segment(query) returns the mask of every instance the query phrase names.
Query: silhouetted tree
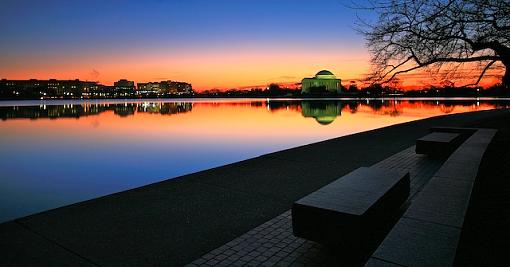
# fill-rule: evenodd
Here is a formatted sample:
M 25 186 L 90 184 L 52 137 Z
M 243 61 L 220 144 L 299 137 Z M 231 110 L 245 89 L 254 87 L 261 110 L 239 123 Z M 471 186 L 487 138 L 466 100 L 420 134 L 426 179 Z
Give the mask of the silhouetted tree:
M 443 69 L 453 70 L 466 63 L 477 62 L 479 76 L 475 84 L 478 84 L 488 69 L 502 64 L 506 69 L 502 82 L 508 90 L 510 83 L 510 2 L 506 0 L 371 0 L 371 6 L 363 7 L 375 10 L 379 16 L 378 21 L 374 24 L 362 22 L 361 31 L 365 35 L 372 57 L 371 61 L 374 67 L 373 79 L 379 82 L 386 82 L 400 74 L 423 68 L 427 68 L 438 71 Z
M 348 89 L 348 92 L 352 92 L 352 93 L 356 92 L 360 91 L 359 90 L 355 81 L 351 81 Z
M 389 82 L 389 88 L 393 91 L 398 90 L 401 86 L 401 81 L 400 79 L 396 77 L 397 78 L 391 79 L 393 80 Z
M 372 95 L 377 96 L 381 95 L 383 91 L 383 87 L 382 85 L 378 83 L 374 83 L 363 89 L 364 92 L 368 95 Z
M 280 87 L 279 85 L 275 83 L 271 83 L 268 88 L 269 92 L 271 93 L 275 93 L 279 92 L 281 88 Z

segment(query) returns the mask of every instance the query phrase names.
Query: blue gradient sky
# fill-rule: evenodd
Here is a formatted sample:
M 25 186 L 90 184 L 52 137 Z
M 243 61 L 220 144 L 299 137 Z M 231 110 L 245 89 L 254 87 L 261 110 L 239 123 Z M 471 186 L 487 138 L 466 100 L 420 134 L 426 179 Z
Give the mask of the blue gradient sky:
M 117 1 L 19 1 L 3 0 L 0 4 L 1 14 L 0 21 L 0 78 L 75 78 L 95 80 L 108 84 L 119 78 L 126 78 L 141 82 L 164 78 L 189 81 L 198 89 L 239 87 L 266 84 L 270 82 L 295 82 L 324 68 L 331 70 L 344 79 L 357 78 L 368 70 L 368 55 L 362 37 L 355 32 L 356 11 L 344 6 L 350 1 L 330 0 L 231 0 Z

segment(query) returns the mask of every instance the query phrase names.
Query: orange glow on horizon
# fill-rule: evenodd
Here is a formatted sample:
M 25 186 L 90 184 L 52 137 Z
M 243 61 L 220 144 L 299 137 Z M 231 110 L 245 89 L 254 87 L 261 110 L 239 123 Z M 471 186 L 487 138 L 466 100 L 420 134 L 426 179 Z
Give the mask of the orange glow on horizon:
M 40 59 L 35 64 L 33 59 L 29 57 L 18 59 L 16 64 L 8 67 L 0 67 L 1 78 L 12 79 L 47 79 L 51 78 L 60 79 L 76 79 L 96 81 L 106 85 L 112 85 L 117 79 L 128 79 L 137 82 L 144 82 L 166 80 L 186 81 L 192 84 L 195 90 L 243 88 L 265 86 L 271 83 L 299 83 L 304 77 L 313 77 L 318 70 L 326 69 L 330 70 L 340 78 L 345 77 L 359 77 L 368 71 L 368 56 L 362 52 L 342 51 L 332 48 L 323 48 L 318 51 L 311 52 L 305 48 L 290 48 L 241 46 L 237 48 L 213 48 L 198 53 L 194 51 L 174 51 L 170 50 L 144 51 L 128 51 L 116 54 L 81 54 L 71 58 Z
M 3 78 L 10 79 L 76 79 L 96 81 L 106 85 L 112 85 L 115 80 L 126 79 L 142 82 L 169 80 L 183 81 L 191 83 L 194 89 L 199 92 L 210 89 L 246 89 L 258 87 L 262 88 L 272 83 L 276 83 L 286 85 L 292 88 L 305 77 L 313 77 L 319 70 L 328 69 L 341 79 L 344 86 L 348 87 L 351 80 L 361 83 L 370 69 L 368 53 L 357 51 L 341 51 L 331 48 L 314 52 L 304 49 L 290 49 L 249 47 L 233 49 L 219 49 L 198 53 L 190 51 L 132 51 L 126 56 L 122 54 L 106 54 L 88 55 L 84 54 L 73 58 L 50 60 L 41 60 L 34 64 L 30 58 L 22 58 L 13 66 L 0 68 Z M 398 87 L 407 90 L 418 89 L 433 85 L 441 85 L 440 78 L 422 71 L 410 73 L 399 76 L 400 83 Z M 499 83 L 503 70 L 497 69 L 488 73 L 488 77 L 483 79 L 479 85 L 486 87 Z M 456 86 L 471 83 L 476 79 L 474 74 L 470 72 L 465 72 L 467 79 L 454 79 Z

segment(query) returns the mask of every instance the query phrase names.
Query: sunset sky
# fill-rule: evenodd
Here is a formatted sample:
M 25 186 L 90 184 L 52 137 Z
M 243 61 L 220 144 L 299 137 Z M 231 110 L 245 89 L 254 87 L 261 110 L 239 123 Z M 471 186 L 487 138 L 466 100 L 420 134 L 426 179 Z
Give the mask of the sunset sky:
M 299 82 L 302 78 L 312 76 L 321 69 L 332 70 L 347 86 L 348 80 L 362 78 L 369 70 L 369 55 L 362 36 L 355 32 L 356 15 L 373 20 L 373 14 L 354 10 L 346 6 L 351 1 L 345 0 L 164 0 L 138 1 L 46 1 L 2 0 L 0 4 L 0 78 L 10 79 L 47 78 L 94 80 L 108 85 L 121 78 L 142 82 L 172 79 L 189 82 L 198 90 L 217 88 L 221 89 L 239 87 L 262 86 L 272 82 L 289 83 Z

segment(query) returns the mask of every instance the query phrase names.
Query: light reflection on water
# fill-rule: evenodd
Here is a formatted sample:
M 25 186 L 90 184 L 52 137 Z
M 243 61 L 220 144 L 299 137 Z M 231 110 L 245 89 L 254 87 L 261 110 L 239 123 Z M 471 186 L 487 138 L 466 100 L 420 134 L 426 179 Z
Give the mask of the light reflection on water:
M 496 101 L 462 100 L 451 101 L 437 100 L 416 101 L 406 100 L 378 99 L 354 101 L 245 99 L 241 100 L 205 99 L 201 100 L 99 101 L 57 101 L 41 102 L 33 101 L 1 102 L 0 108 L 0 222 L 37 212 L 186 174 L 280 150 L 327 139 L 418 119 L 444 114 L 506 107 L 508 102 Z

